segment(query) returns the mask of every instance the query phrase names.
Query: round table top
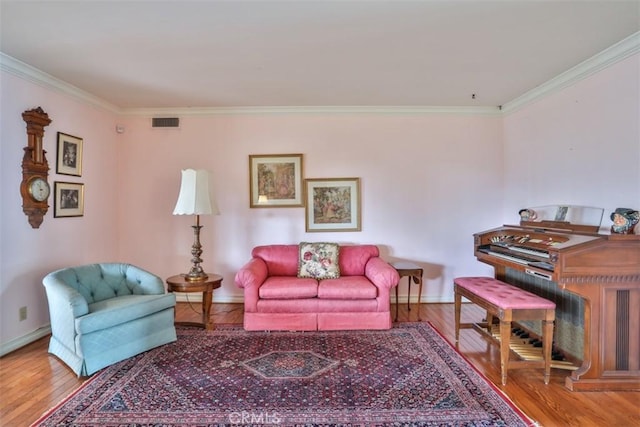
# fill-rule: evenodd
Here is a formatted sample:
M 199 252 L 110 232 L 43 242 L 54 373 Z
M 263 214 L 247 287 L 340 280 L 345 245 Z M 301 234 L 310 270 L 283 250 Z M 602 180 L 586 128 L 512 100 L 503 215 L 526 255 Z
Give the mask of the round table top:
M 397 270 L 422 270 L 422 267 L 419 266 L 413 263 L 406 261 L 398 261 L 396 262 L 392 262 L 391 265 Z
M 189 292 L 201 292 L 208 289 L 212 290 L 220 287 L 223 277 L 216 274 L 208 274 L 208 278 L 197 281 L 189 281 L 185 278 L 186 274 L 181 274 L 172 276 L 166 279 L 170 291 Z

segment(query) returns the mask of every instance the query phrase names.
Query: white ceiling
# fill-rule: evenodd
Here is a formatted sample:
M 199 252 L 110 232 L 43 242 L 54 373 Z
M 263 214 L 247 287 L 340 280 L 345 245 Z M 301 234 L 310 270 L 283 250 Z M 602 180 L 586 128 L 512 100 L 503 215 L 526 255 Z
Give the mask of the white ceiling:
M 590 1 L 460 0 L 316 1 L 308 0 L 218 1 L 22 1 L 0 0 L 0 51 L 123 109 L 148 108 L 290 106 L 501 106 L 640 30 L 640 1 L 594 0 Z

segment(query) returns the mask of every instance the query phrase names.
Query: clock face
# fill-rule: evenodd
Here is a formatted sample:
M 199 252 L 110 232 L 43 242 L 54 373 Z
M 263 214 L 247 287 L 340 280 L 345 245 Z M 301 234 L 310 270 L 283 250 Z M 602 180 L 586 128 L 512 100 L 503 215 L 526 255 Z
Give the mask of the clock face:
M 45 201 L 49 197 L 50 191 L 50 187 L 47 181 L 41 178 L 33 178 L 29 183 L 29 192 L 33 199 L 39 202 Z

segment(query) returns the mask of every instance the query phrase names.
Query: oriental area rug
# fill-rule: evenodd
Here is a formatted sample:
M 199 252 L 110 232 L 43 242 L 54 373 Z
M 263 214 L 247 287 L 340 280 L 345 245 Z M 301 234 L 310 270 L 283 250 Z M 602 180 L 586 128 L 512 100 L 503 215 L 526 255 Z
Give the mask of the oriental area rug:
M 238 325 L 220 325 L 213 331 L 191 328 L 178 328 L 178 340 L 109 367 L 96 374 L 56 407 L 36 421 L 37 426 L 220 426 L 230 425 L 265 426 L 528 426 L 536 424 L 529 419 L 473 367 L 429 323 L 398 323 L 389 331 L 246 332 Z

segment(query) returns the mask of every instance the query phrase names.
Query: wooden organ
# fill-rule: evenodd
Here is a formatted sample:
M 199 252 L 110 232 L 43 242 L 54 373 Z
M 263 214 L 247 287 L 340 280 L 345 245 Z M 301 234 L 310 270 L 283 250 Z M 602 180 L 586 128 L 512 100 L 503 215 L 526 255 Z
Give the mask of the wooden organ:
M 538 294 L 556 302 L 556 326 L 554 336 L 555 346 L 579 366 L 565 379 L 565 386 L 573 391 L 602 390 L 640 390 L 640 235 L 626 234 L 599 234 L 596 229 L 556 221 L 535 222 L 523 221 L 518 225 L 509 225 L 474 234 L 474 253 L 478 260 L 493 266 L 496 278 Z

